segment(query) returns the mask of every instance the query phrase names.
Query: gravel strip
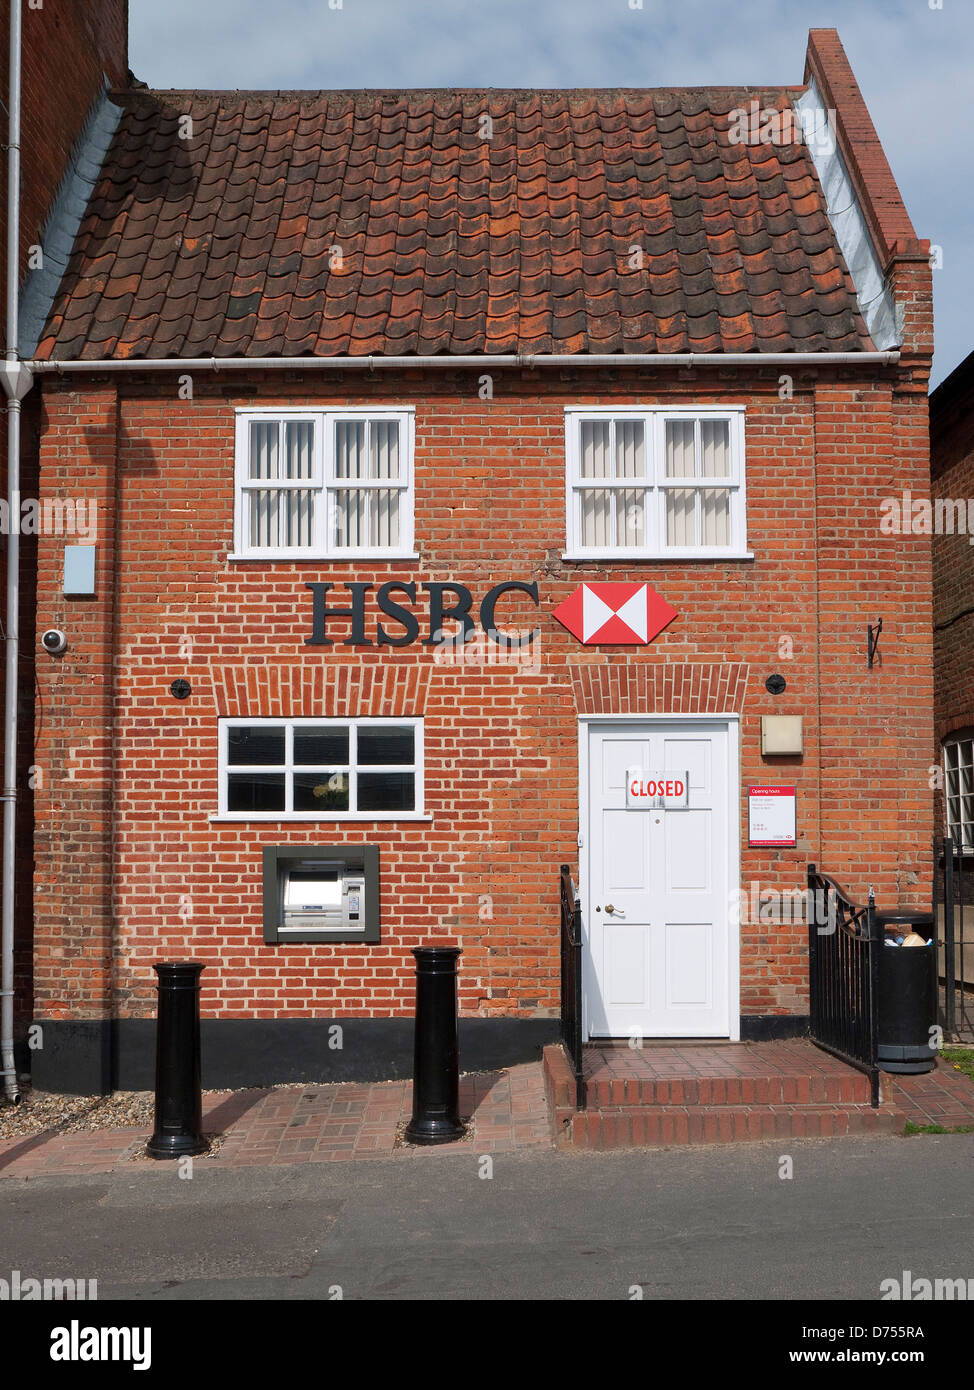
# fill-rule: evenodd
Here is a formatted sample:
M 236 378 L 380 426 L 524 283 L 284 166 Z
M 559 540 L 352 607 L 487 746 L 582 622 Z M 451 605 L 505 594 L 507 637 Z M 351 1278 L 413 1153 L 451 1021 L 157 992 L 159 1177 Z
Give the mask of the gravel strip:
M 47 1132 L 64 1133 L 133 1127 L 151 1127 L 154 1119 L 154 1096 L 152 1092 L 118 1092 L 108 1096 L 67 1096 L 27 1091 L 18 1105 L 0 1102 L 0 1140 L 24 1137 Z

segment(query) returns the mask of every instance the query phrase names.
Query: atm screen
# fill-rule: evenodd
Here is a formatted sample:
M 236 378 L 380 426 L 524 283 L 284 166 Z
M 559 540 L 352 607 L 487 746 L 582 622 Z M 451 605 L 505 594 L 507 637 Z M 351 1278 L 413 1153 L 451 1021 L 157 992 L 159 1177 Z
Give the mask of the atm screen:
M 295 909 L 339 909 L 341 905 L 342 883 L 339 871 L 334 869 L 306 869 L 292 870 L 287 876 L 285 894 L 285 907 Z

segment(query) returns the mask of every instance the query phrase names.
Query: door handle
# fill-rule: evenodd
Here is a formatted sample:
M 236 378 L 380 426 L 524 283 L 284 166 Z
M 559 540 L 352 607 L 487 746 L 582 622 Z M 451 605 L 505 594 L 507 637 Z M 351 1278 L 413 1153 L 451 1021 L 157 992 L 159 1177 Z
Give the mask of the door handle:
M 610 914 L 625 916 L 625 912 L 623 910 L 617 909 L 611 904 L 605 904 L 605 911 Z

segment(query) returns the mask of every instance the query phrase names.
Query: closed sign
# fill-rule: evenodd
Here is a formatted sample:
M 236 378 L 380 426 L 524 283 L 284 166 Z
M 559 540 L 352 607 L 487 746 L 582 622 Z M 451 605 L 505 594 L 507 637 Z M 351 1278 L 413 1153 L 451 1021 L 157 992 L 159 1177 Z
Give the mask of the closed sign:
M 657 809 L 684 809 L 688 807 L 688 771 L 676 772 L 656 771 L 639 768 L 631 768 L 627 771 L 626 792 L 626 809 L 640 810 Z

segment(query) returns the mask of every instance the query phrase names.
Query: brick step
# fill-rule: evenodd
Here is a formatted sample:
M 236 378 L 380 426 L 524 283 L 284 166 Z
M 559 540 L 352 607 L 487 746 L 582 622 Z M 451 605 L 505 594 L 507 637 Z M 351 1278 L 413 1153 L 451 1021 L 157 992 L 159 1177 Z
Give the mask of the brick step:
M 868 1105 L 708 1105 L 688 1106 L 656 1105 L 642 1109 L 608 1108 L 556 1113 L 556 1138 L 559 1146 L 597 1150 L 696 1145 L 802 1137 L 824 1137 L 869 1133 L 903 1133 L 906 1118 L 894 1104 L 885 1103 L 874 1109 Z
M 686 1076 L 662 1078 L 648 1075 L 623 1078 L 597 1075 L 587 1080 L 587 1105 L 591 1110 L 664 1107 L 782 1106 L 869 1105 L 870 1087 L 869 1076 L 850 1067 L 837 1066 L 835 1070 L 770 1071 L 765 1075 Z M 545 1083 L 550 1105 L 555 1112 L 574 1108 L 574 1080 L 562 1046 L 552 1044 L 544 1049 Z

